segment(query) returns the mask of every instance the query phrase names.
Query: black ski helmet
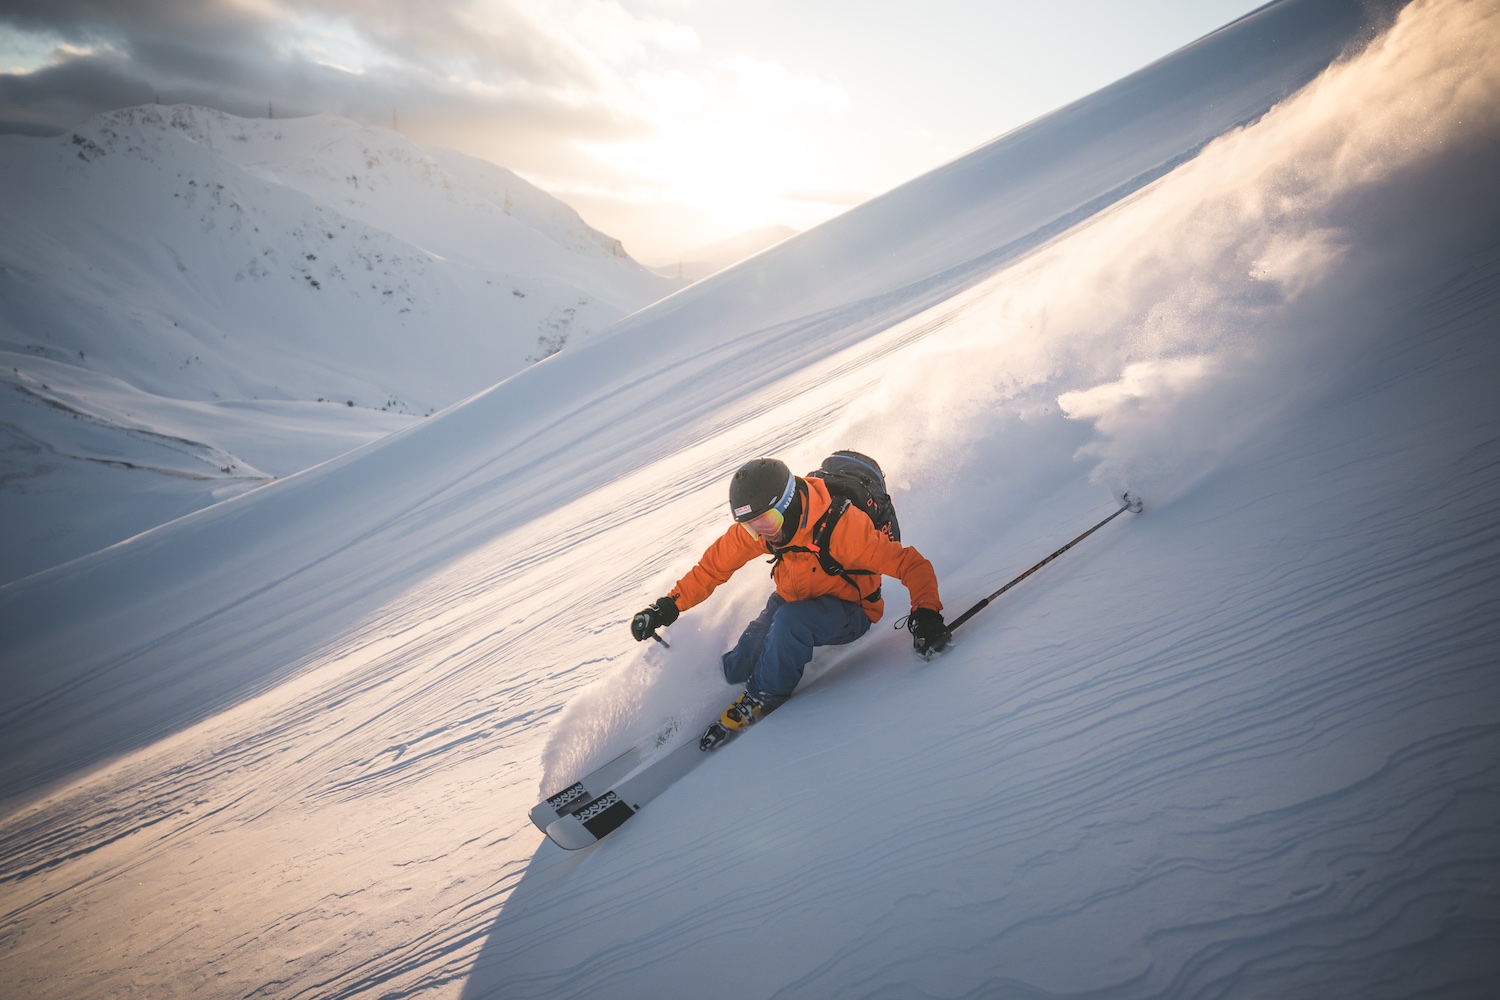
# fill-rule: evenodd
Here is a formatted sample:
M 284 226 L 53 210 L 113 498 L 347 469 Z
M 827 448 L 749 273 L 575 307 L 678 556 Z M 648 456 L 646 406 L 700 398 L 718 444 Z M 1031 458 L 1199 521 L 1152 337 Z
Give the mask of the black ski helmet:
M 731 479 L 729 497 L 732 515 L 737 522 L 746 522 L 776 507 L 784 513 L 795 492 L 795 478 L 786 464 L 776 459 L 758 458 L 743 464 Z

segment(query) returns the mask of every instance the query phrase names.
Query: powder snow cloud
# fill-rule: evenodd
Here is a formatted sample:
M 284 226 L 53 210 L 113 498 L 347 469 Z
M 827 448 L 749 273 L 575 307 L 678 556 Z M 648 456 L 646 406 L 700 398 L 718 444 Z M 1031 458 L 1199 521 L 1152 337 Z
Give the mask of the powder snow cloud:
M 1058 412 L 1093 429 L 1081 447 L 1056 425 L 1057 444 L 1094 463 L 1094 479 L 1116 492 L 1133 489 L 1160 503 L 1185 490 L 1232 453 L 1283 406 L 1308 405 L 1356 350 L 1361 327 L 1393 321 L 1402 303 L 1365 301 L 1365 316 L 1350 315 L 1346 287 L 1387 269 L 1395 273 L 1424 249 L 1401 235 L 1399 214 L 1422 209 L 1402 202 L 1403 180 L 1442 157 L 1447 169 L 1490 170 L 1500 133 L 1500 8 L 1475 0 L 1417 0 L 1368 47 L 1345 58 L 1252 124 L 1232 131 L 1162 178 L 914 324 L 950 323 L 953 333 L 914 364 L 907 384 L 886 386 L 895 410 L 926 415 L 908 431 L 911 454 L 936 456 L 948 468 L 965 460 L 944 447 L 981 421 L 996 431 Z

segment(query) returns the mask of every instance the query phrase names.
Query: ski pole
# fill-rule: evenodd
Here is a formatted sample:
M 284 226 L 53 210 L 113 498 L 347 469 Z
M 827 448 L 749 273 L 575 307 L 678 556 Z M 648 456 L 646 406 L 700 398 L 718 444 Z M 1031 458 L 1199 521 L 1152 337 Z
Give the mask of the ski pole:
M 1122 497 L 1123 505 L 1117 510 L 1097 524 L 1070 541 L 990 595 L 984 598 L 947 625 L 951 633 L 960 626 L 998 597 L 1056 559 L 1083 540 L 1127 510 L 1137 514 L 1143 510 L 1143 501 L 1137 496 L 1127 492 Z

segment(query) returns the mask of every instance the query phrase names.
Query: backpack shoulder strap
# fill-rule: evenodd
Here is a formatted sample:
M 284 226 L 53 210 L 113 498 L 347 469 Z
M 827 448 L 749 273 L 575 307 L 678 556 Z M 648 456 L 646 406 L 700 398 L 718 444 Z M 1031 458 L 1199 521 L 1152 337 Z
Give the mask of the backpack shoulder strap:
M 871 593 L 865 594 L 854 576 L 879 576 L 873 570 L 847 569 L 835 560 L 829 550 L 832 534 L 843 515 L 853 505 L 850 499 L 843 497 L 835 497 L 829 507 L 814 524 L 812 535 L 812 547 L 800 546 L 773 547 L 772 574 L 774 576 L 776 566 L 787 553 L 800 552 L 815 555 L 823 572 L 843 579 L 860 594 L 862 602 L 875 603 L 882 599 L 881 587 L 877 585 Z
M 853 503 L 847 498 L 837 498 L 814 526 L 813 537 L 816 555 L 824 572 L 842 578 L 861 594 L 862 601 L 872 603 L 881 600 L 881 588 L 877 585 L 871 593 L 866 596 L 854 576 L 879 576 L 874 571 L 861 569 L 847 569 L 834 559 L 830 551 L 831 537 L 839 521 Z
M 852 504 L 848 498 L 835 497 L 829 507 L 813 526 L 813 540 L 826 572 L 829 565 L 837 565 L 827 551 L 832 534 L 839 521 Z

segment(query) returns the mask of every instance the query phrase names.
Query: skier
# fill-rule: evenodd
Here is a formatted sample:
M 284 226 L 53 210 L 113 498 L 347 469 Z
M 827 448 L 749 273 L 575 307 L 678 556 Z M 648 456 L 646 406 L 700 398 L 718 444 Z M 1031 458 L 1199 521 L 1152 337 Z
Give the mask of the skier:
M 633 617 L 632 634 L 639 642 L 654 637 L 656 629 L 675 622 L 679 614 L 703 602 L 736 571 L 760 555 L 772 554 L 775 589 L 760 615 L 746 627 L 734 648 L 722 656 L 723 674 L 731 685 L 744 683 L 745 689 L 703 736 L 703 749 L 712 749 L 734 732 L 754 723 L 788 700 L 816 646 L 846 644 L 859 638 L 882 617 L 881 575 L 897 577 L 910 593 L 912 609 L 907 619 L 917 653 L 926 658 L 947 647 L 952 634 L 943 619 L 935 571 L 925 556 L 878 531 L 867 514 L 851 505 L 837 520 L 826 546 L 831 560 L 819 559 L 813 528 L 834 503 L 822 479 L 794 476 L 783 461 L 760 457 L 744 464 L 734 475 L 728 492 L 734 522 L 672 590 Z

